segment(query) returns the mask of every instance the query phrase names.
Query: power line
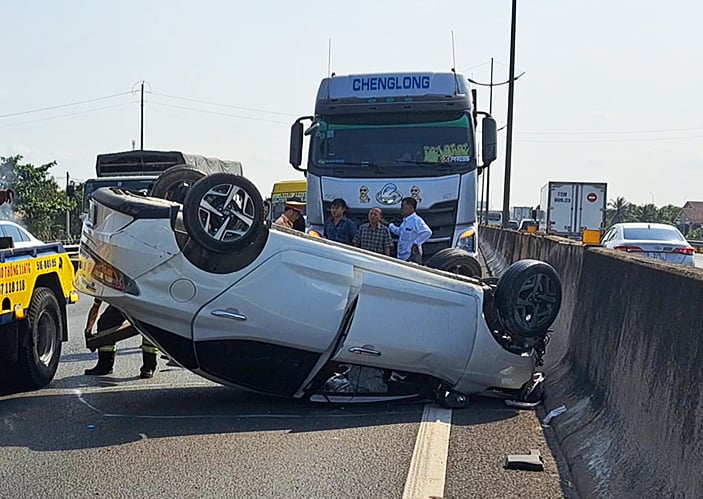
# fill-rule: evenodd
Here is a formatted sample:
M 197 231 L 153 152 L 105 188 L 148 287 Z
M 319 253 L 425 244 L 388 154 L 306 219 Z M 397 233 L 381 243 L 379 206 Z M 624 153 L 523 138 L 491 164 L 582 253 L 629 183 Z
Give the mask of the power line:
M 86 114 L 98 111 L 120 107 L 137 103 L 139 101 L 131 101 L 123 103 L 106 106 L 78 112 L 60 115 L 32 120 L 10 124 L 4 125 L 0 125 L 0 129 L 2 128 L 6 128 L 28 124 L 46 121 L 79 115 Z
M 64 104 L 48 107 L 35 109 L 31 110 L 12 113 L 1 115 L 0 114 L 0 118 L 4 118 L 27 114 L 40 112 L 62 108 L 94 102 L 113 98 L 129 94 L 131 92 L 125 92 L 116 94 L 85 100 Z
M 681 140 L 698 139 L 703 138 L 702 134 L 694 136 L 667 137 L 649 138 L 616 139 L 588 140 L 519 140 L 516 142 L 527 143 L 535 143 L 556 144 L 554 143 L 573 144 L 610 143 L 641 142 L 653 142 L 673 140 Z
M 542 135 L 606 135 L 629 134 L 658 133 L 667 133 L 682 132 L 699 131 L 703 130 L 701 127 L 694 127 L 692 128 L 664 129 L 660 130 L 629 130 L 607 131 L 597 132 L 599 131 L 537 131 L 517 132 L 521 134 Z
M 170 95 L 153 92 L 148 92 L 153 95 L 158 96 L 169 98 L 204 104 L 216 106 L 225 107 L 242 110 L 271 114 L 289 117 L 297 117 L 297 115 L 292 114 L 253 108 L 239 106 L 195 99 Z
M 163 103 L 156 101 L 148 100 L 147 102 L 154 105 L 172 108 L 217 115 L 222 116 L 231 117 L 249 120 L 266 122 L 280 124 L 288 125 L 290 123 L 279 121 L 266 119 L 233 114 L 201 109 L 193 108 L 189 107 Z

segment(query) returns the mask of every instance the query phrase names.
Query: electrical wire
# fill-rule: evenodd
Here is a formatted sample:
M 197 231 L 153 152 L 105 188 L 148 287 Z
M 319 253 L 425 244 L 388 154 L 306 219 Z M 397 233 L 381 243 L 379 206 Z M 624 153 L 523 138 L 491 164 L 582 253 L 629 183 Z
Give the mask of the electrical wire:
M 289 122 L 285 122 L 260 118 L 246 116 L 233 114 L 214 111 L 194 108 L 189 107 L 163 103 L 161 102 L 149 100 L 144 102 L 160 106 L 196 112 L 236 118 L 249 120 L 266 122 L 287 125 L 291 124 Z
M 129 94 L 131 92 L 122 92 L 124 93 L 115 94 L 96 98 L 79 101 L 74 102 L 70 103 L 47 107 L 24 111 L 0 115 L 0 118 L 4 118 L 28 114 L 40 112 L 62 108 L 94 102 L 113 98 Z
M 239 106 L 208 101 L 184 97 L 170 95 L 154 92 L 147 92 L 152 94 L 152 95 L 169 98 L 204 104 L 215 106 L 225 107 L 242 110 L 270 114 L 296 118 L 297 116 L 293 114 L 266 110 Z
M 133 104 L 138 104 L 139 101 L 131 101 L 129 102 L 121 103 L 83 111 L 72 113 L 42 118 L 21 122 L 3 125 L 0 125 L 0 129 L 3 128 L 8 128 L 28 124 L 46 121 L 90 113 L 108 109 L 120 107 Z
M 557 144 L 561 143 L 566 144 L 581 144 L 604 143 L 615 143 L 638 142 L 654 142 L 676 140 L 686 140 L 703 138 L 700 134 L 693 136 L 668 137 L 646 138 L 618 139 L 586 140 L 516 140 L 516 142 L 527 143 L 540 143 Z

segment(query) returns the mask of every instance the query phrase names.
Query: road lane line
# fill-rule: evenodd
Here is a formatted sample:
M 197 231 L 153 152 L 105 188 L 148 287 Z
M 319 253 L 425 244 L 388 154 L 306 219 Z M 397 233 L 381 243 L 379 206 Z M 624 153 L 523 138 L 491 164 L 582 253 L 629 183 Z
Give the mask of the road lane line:
M 431 497 L 443 497 L 445 480 L 449 441 L 451 426 L 452 410 L 439 407 L 432 404 L 427 404 L 424 409 L 408 474 L 403 493 L 402 499 L 427 499 Z

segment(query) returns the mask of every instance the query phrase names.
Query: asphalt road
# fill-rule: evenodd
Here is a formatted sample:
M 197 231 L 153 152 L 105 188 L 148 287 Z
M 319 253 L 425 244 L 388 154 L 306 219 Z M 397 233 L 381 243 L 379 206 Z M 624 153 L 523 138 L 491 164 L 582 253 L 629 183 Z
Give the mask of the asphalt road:
M 695 266 L 699 268 L 703 268 L 703 253 L 696 253 L 695 256 Z
M 166 367 L 163 360 L 153 380 L 140 380 L 137 375 L 141 361 L 138 337 L 121 343 L 113 376 L 85 377 L 82 370 L 94 364 L 96 355 L 85 350 L 81 333 L 90 301 L 85 297 L 69 309 L 71 339 L 66 345 L 55 381 L 47 388 L 29 393 L 0 393 L 0 498 L 174 497 L 401 498 L 410 476 L 420 484 L 434 477 L 415 474 L 417 459 L 413 458 L 425 404 L 332 406 L 265 397 L 217 385 L 180 368 Z M 515 410 L 496 400 L 474 398 L 467 409 L 452 411 L 448 445 L 428 461 L 433 467 L 446 458 L 443 492 L 435 495 L 448 498 L 539 498 L 574 497 L 567 472 L 558 470 L 559 457 L 552 454 L 545 438 L 551 435 L 539 422 L 540 412 Z M 537 448 L 544 458 L 545 472 L 504 470 L 502 466 L 506 454 L 526 453 Z

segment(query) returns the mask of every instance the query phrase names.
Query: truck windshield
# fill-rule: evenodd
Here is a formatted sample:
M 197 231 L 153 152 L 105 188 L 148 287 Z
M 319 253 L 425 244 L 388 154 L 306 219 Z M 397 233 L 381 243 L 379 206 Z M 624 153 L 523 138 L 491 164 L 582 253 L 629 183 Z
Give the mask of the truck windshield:
M 471 120 L 467 114 L 456 112 L 449 116 L 445 113 L 352 115 L 331 117 L 330 121 L 318 121 L 312 130 L 311 147 L 311 167 L 323 174 L 329 174 L 330 169 L 344 169 L 348 175 L 380 176 L 410 174 L 428 176 L 433 175 L 433 170 L 441 166 L 444 174 L 449 167 L 455 174 L 468 171 L 477 164 L 473 152 Z

